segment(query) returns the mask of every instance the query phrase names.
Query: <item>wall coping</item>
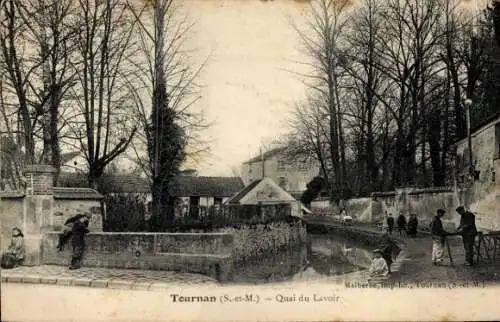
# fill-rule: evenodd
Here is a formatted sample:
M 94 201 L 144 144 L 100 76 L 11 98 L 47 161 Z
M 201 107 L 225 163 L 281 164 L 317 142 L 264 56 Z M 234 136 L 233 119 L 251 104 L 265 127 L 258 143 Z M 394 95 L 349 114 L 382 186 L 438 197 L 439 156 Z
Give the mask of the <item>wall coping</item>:
M 0 191 L 0 198 L 3 199 L 14 199 L 23 198 L 27 195 L 23 192 L 21 191 Z
M 172 233 L 150 232 L 91 232 L 87 235 L 150 235 L 155 236 L 153 235 L 175 236 L 179 235 L 192 236 L 197 236 L 201 235 L 206 236 L 233 236 L 233 234 L 231 233 Z M 60 234 L 60 231 L 48 231 L 43 233 L 51 235 L 54 234 Z
M 45 164 L 34 164 L 30 165 L 26 165 L 23 170 L 24 175 L 25 174 L 30 173 L 48 173 L 52 174 L 57 172 L 57 171 L 53 166 Z
M 93 189 L 89 188 L 79 188 L 57 187 L 53 187 L 53 193 L 54 199 L 80 200 L 99 200 L 105 197 L 97 191 Z
M 370 194 L 370 197 L 378 197 L 395 196 L 396 194 L 396 192 L 394 191 L 389 191 L 387 192 L 374 192 Z
M 436 187 L 418 188 L 414 188 L 410 187 L 406 188 L 402 187 L 403 188 L 396 189 L 396 191 L 379 192 L 375 192 L 371 193 L 370 197 L 377 197 L 394 196 L 401 192 L 405 192 L 406 191 L 408 195 L 413 195 L 429 193 L 437 193 L 450 192 L 454 192 L 453 188 L 449 186 L 444 186 L 442 187 Z
M 408 194 L 413 195 L 417 194 L 432 193 L 433 193 L 453 192 L 454 190 L 454 189 L 450 187 L 431 187 L 429 188 L 424 188 L 416 189 L 412 191 L 408 192 Z

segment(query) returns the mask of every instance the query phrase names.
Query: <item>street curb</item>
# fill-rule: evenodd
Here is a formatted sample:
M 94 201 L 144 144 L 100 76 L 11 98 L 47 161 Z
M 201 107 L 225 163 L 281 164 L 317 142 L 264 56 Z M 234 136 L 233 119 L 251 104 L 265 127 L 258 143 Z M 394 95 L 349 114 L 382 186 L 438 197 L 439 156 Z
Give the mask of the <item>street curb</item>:
M 33 275 L 1 274 L 1 283 L 24 284 L 38 284 L 64 286 L 72 286 L 96 288 L 101 288 L 125 290 L 157 291 L 167 291 L 167 289 L 171 289 L 172 285 L 167 283 L 159 282 L 136 281 L 132 281 L 116 279 L 94 279 L 79 277 L 65 277 L 47 276 Z

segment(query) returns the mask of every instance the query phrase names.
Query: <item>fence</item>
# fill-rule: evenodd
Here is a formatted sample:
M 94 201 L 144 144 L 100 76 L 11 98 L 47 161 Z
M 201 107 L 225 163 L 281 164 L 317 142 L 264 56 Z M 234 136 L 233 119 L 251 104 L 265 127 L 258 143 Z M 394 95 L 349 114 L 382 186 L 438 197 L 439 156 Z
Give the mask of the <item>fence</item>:
M 174 216 L 165 215 L 160 218 L 151 218 L 152 225 L 163 231 L 186 231 L 194 229 L 198 229 L 206 231 L 211 229 L 227 227 L 239 227 L 245 225 L 267 224 L 275 222 L 291 221 L 291 208 L 290 204 L 275 204 L 271 205 L 234 205 L 219 207 L 221 206 L 171 207 L 167 213 L 174 214 Z

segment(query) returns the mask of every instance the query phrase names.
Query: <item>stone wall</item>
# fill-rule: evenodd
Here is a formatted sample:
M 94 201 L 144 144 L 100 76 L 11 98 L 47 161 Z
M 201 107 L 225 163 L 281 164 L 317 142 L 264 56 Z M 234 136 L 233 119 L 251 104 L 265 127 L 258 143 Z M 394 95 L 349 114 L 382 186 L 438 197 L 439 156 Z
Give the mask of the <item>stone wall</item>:
M 427 227 L 439 208 L 445 209 L 447 213 L 443 220 L 444 224 L 450 228 L 455 227 L 459 218 L 455 211 L 456 207 L 459 205 L 457 196 L 452 189 L 444 188 L 412 189 L 413 188 L 398 189 L 395 191 L 379 193 L 373 193 L 370 198 L 355 198 L 344 201 L 347 214 L 353 216 L 357 222 L 372 224 L 380 224 L 384 222 L 387 214 L 392 214 L 393 217 L 397 217 L 401 211 L 407 216 L 411 213 L 416 213 L 422 227 Z M 340 209 L 338 206 L 329 206 L 327 202 L 322 201 L 321 207 L 314 203 L 312 204 L 313 213 L 318 215 L 318 209 L 320 210 L 319 214 L 324 214 L 339 219 Z
M 500 119 L 484 126 L 471 135 L 472 152 L 473 162 L 476 171 L 479 171 L 479 177 L 474 182 L 474 186 L 469 190 L 467 195 L 463 195 L 462 203 L 469 205 L 483 198 L 490 193 L 495 187 L 495 183 L 493 180 L 494 164 L 494 160 L 500 157 L 500 132 L 496 125 Z M 469 165 L 468 140 L 464 139 L 457 144 L 457 169 L 459 180 L 463 179 Z
M 392 193 L 376 194 L 372 194 L 372 201 L 373 221 L 378 223 L 384 220 L 386 212 L 391 214 L 396 218 L 401 211 L 407 218 L 410 213 L 416 214 L 421 227 L 427 227 L 436 213 L 436 210 L 440 208 L 445 209 L 446 213 L 443 219 L 443 224 L 449 229 L 456 227 L 459 218 L 455 211 L 458 204 L 456 196 L 452 189 L 445 188 L 409 189 L 399 189 Z
M 91 199 L 64 199 L 56 198 L 54 204 L 52 217 L 53 216 L 51 227 L 55 230 L 61 229 L 67 219 L 79 213 L 89 213 L 91 216 L 89 227 L 92 232 L 102 231 L 103 211 L 101 208 L 101 203 L 99 200 Z
M 12 228 L 17 227 L 24 231 L 23 208 L 23 194 L 10 194 L 9 196 L 1 195 L 0 206 L 0 231 L 1 237 L 0 241 L 1 249 L 2 254 L 8 247 L 10 243 L 11 235 Z
M 24 265 L 40 265 L 42 261 L 41 255 L 42 251 L 43 233 L 60 228 L 66 219 L 78 212 L 90 212 L 92 216 L 89 228 L 95 231 L 102 230 L 101 200 L 102 196 L 92 189 L 78 188 L 53 188 L 53 180 L 54 168 L 47 165 L 29 165 L 23 170 L 27 180 L 26 191 L 4 191 L 0 192 L 1 201 L 0 208 L 2 250 L 9 246 L 12 228 L 17 227 L 21 229 L 24 235 L 25 255 Z
M 233 245 L 233 235 L 217 233 L 197 233 L 193 234 L 185 233 L 111 233 L 89 233 L 86 238 L 86 251 L 84 256 L 83 265 L 93 267 L 105 267 L 184 271 L 205 274 L 224 281 L 230 276 L 232 268 L 231 258 Z M 63 252 L 56 252 L 58 237 L 57 231 L 44 234 L 43 245 L 43 264 L 68 265 L 71 256 L 69 244 Z
M 458 192 L 458 197 L 461 203 L 465 204 L 476 214 L 477 226 L 482 229 L 491 230 L 500 230 L 500 182 L 499 178 L 500 164 L 500 118 L 475 131 L 471 137 L 473 160 L 475 166 L 475 170 L 479 172 L 476 180 L 467 183 L 465 174 L 469 163 L 468 148 L 468 142 L 466 138 L 457 144 L 457 162 L 459 187 Z

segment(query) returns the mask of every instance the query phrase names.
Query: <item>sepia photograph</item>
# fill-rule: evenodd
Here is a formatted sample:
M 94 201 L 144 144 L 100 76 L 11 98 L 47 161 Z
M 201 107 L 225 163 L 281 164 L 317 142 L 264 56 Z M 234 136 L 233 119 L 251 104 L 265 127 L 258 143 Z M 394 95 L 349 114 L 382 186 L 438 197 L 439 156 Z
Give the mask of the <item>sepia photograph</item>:
M 0 193 L 1 321 L 432 321 L 497 320 L 500 316 L 500 109 L 500 0 L 0 0 Z

